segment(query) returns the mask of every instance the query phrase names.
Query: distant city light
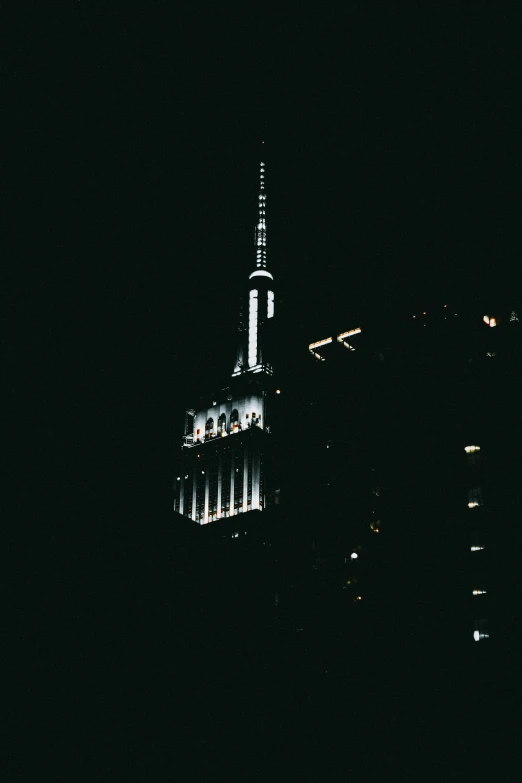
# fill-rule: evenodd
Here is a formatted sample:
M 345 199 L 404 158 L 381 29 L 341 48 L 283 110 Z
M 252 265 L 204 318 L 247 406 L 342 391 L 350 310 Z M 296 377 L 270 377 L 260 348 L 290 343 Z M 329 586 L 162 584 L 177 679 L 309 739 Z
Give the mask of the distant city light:
M 276 392 L 276 394 L 280 394 L 281 393 L 279 389 L 277 389 Z
M 478 630 L 475 630 L 473 633 L 473 637 L 475 641 L 479 641 L 480 639 L 480 634 Z
M 472 508 L 480 506 L 478 505 L 480 504 L 476 501 L 472 501 L 468 502 L 468 508 Z
M 483 546 L 471 546 L 470 549 L 473 553 L 473 551 L 477 551 L 484 550 L 485 547 Z
M 474 595 L 479 595 L 486 594 L 487 591 L 485 590 L 475 589 L 477 590 L 473 590 L 472 593 Z
M 358 558 L 358 554 L 355 552 L 351 553 L 351 556 L 350 556 L 352 560 L 356 559 Z
M 480 446 L 474 445 L 470 445 L 465 447 L 465 452 L 468 453 L 473 453 L 477 451 L 480 451 Z

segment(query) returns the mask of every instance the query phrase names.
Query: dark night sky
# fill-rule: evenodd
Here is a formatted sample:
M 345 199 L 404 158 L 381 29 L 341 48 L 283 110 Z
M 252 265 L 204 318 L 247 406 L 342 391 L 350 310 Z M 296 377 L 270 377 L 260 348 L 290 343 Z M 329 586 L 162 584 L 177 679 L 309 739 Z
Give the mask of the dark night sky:
M 162 2 L 126 7 L 84 0 L 49 9 L 33 3 L 9 12 L 3 70 L 9 138 L 5 163 L 8 231 L 13 240 L 7 251 L 7 344 L 11 399 L 24 410 L 16 435 L 20 462 L 28 465 L 19 494 L 28 496 L 34 468 L 45 477 L 43 491 L 54 506 L 59 485 L 63 516 L 88 507 L 112 519 L 114 510 L 168 513 L 172 460 L 184 406 L 213 376 L 213 369 L 233 361 L 228 339 L 237 315 L 237 290 L 253 259 L 253 220 L 259 141 L 266 140 L 269 254 L 289 324 L 322 324 L 332 311 L 351 317 L 372 308 L 419 308 L 433 301 L 513 288 L 519 262 L 520 94 L 520 18 L 488 5 L 422 4 L 422 8 L 398 10 L 391 4 L 351 4 L 341 11 L 235 14 L 220 7 L 209 9 Z
M 421 3 L 396 10 L 394 3 L 344 3 L 342 11 L 304 12 L 301 5 L 271 13 L 262 3 L 237 13 L 232 6 L 168 2 L 122 3 L 82 0 L 51 4 L 34 1 L 3 7 L 1 76 L 3 89 L 4 293 L 1 309 L 7 400 L 3 415 L 11 438 L 2 507 L 12 500 L 15 513 L 2 513 L 10 568 L 1 570 L 7 586 L 3 620 L 10 642 L 2 664 L 15 694 L 6 712 L 13 766 L 40 762 L 48 777 L 53 753 L 70 757 L 76 777 L 80 745 L 100 765 L 109 746 L 132 762 L 152 728 L 127 738 L 127 721 L 134 722 L 136 687 L 143 721 L 149 720 L 148 662 L 156 677 L 157 657 L 170 672 L 179 639 L 162 640 L 164 599 L 151 589 L 151 618 L 138 643 L 129 629 L 136 627 L 134 593 L 172 569 L 162 531 L 172 530 L 172 475 L 185 406 L 212 384 L 220 367 L 230 372 L 234 348 L 229 338 L 236 322 L 240 286 L 253 262 L 253 219 L 260 140 L 266 140 L 269 261 L 277 281 L 284 327 L 303 348 L 311 331 L 334 317 L 350 326 L 367 312 L 417 309 L 463 296 L 496 297 L 520 286 L 520 16 L 503 3 Z M 178 696 L 168 693 L 164 727 L 166 747 L 178 732 L 168 724 Z M 165 690 L 161 668 L 157 671 L 157 692 Z M 138 682 L 135 655 L 143 658 Z

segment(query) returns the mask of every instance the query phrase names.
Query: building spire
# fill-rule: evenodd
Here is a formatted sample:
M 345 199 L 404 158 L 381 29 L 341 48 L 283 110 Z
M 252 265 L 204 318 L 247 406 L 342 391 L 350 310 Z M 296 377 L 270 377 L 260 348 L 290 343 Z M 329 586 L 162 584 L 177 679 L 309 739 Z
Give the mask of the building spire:
M 267 351 L 267 322 L 274 317 L 275 301 L 273 287 L 273 276 L 267 269 L 266 212 L 265 165 L 264 154 L 260 163 L 259 176 L 259 187 L 257 213 L 257 220 L 255 230 L 256 268 L 249 276 L 249 285 L 245 309 L 248 313 L 248 322 L 241 325 L 239 330 L 242 336 L 239 344 L 233 373 L 233 377 L 246 372 L 265 372 L 271 375 L 273 370 L 266 357 Z
M 265 165 L 264 160 L 261 160 L 260 167 L 260 172 L 258 202 L 258 214 L 255 232 L 256 264 L 256 269 L 266 269 L 267 260 L 266 259 L 266 203 L 265 180 Z

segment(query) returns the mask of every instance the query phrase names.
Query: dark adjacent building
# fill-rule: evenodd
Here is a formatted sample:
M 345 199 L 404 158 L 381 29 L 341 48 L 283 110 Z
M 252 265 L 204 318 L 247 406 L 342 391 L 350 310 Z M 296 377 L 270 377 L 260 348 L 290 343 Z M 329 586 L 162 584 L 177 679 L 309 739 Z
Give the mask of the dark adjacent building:
M 308 364 L 298 385 L 308 391 L 302 416 L 311 423 L 307 431 L 307 482 L 315 494 L 311 504 L 322 517 L 322 533 L 329 541 L 328 568 L 339 575 L 339 586 L 367 608 L 375 624 L 392 636 L 408 635 L 423 644 L 461 649 L 478 640 L 508 647 L 514 643 L 514 618 L 521 604 L 513 554 L 520 548 L 518 486 L 522 463 L 520 320 L 517 306 L 487 310 L 479 303 L 459 307 L 445 302 L 423 312 L 395 314 L 392 321 L 377 314 L 310 336 Z

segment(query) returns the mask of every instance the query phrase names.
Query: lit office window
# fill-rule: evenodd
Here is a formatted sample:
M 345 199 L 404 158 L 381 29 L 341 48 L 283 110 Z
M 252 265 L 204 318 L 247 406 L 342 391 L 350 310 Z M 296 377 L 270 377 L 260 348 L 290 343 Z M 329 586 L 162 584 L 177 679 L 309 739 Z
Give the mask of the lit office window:
M 475 627 L 473 634 L 474 641 L 477 641 L 489 639 L 489 632 L 488 623 L 487 619 L 480 619 L 475 621 L 474 625 Z
M 478 507 L 483 505 L 482 490 L 480 487 L 468 490 L 468 508 L 473 508 Z

